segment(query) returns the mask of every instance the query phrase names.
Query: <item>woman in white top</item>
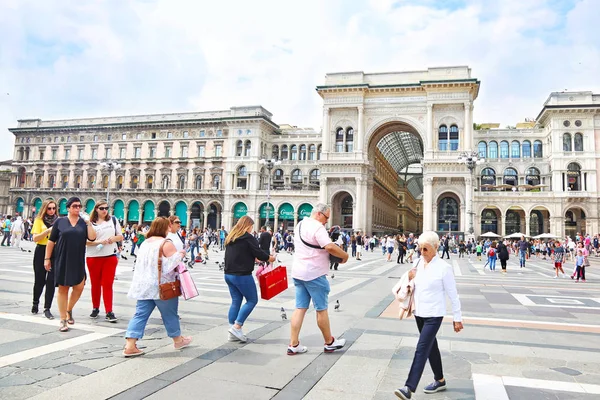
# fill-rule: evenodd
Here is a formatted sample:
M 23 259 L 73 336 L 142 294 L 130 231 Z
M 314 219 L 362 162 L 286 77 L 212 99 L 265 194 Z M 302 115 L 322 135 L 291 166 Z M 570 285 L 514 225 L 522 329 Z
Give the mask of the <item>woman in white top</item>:
M 395 239 L 393 235 L 389 235 L 386 240 L 385 246 L 387 249 L 387 261 L 390 262 L 391 260 L 391 256 L 394 251 L 395 243 Z
M 169 230 L 170 223 L 168 219 L 163 217 L 159 217 L 153 221 L 144 241 L 138 250 L 136 265 L 128 297 L 137 300 L 135 314 L 129 323 L 126 334 L 126 344 L 123 353 L 125 357 L 139 356 L 145 353 L 136 346 L 137 340 L 142 338 L 148 319 L 156 306 L 159 310 L 168 335 L 173 340 L 175 349 L 182 349 L 191 343 L 192 338 L 182 336 L 178 314 L 178 306 L 179 298 L 175 297 L 168 300 L 160 300 L 158 281 L 158 258 L 161 245 L 163 245 L 162 272 L 160 279 L 161 284 L 175 281 L 177 277 L 176 268 L 186 251 L 177 251 L 174 244 L 169 240 L 165 239 Z
M 121 231 L 121 227 L 115 216 L 111 217 L 109 213 L 109 207 L 106 201 L 100 201 L 94 207 L 90 216 L 90 221 L 96 233 L 96 240 L 86 242 L 86 261 L 90 275 L 92 302 L 93 308 L 90 318 L 95 319 L 99 316 L 100 298 L 103 296 L 106 315 L 105 319 L 109 322 L 116 323 L 117 319 L 113 311 L 113 285 L 118 262 L 117 253 L 117 242 L 124 240 Z
M 185 249 L 185 240 L 179 232 L 181 228 L 181 219 L 177 216 L 170 216 L 169 219 L 170 224 L 169 228 L 169 232 L 167 236 L 167 239 L 171 240 L 175 247 L 177 251 L 181 251 Z
M 414 279 L 414 300 L 415 306 L 414 315 L 420 334 L 410 371 L 404 387 L 395 391 L 396 396 L 406 400 L 411 398 L 416 389 L 428 359 L 434 374 L 435 381 L 424 388 L 424 393 L 434 393 L 446 389 L 446 382 L 443 375 L 441 355 L 437 344 L 436 335 L 446 314 L 446 294 L 452 302 L 453 324 L 455 332 L 459 332 L 463 329 L 460 303 L 457 291 L 452 267 L 437 256 L 437 249 L 440 242 L 439 236 L 435 232 L 429 231 L 423 233 L 418 240 L 421 255 L 416 264 L 416 275 Z

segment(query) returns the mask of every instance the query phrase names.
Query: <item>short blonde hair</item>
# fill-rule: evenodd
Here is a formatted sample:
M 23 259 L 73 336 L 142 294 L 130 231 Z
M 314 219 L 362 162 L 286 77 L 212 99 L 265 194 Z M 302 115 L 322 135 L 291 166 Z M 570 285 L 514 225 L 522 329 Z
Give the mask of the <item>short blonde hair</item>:
M 418 242 L 420 248 L 422 246 L 426 244 L 430 244 L 435 251 L 439 246 L 440 239 L 437 233 L 433 231 L 427 231 L 423 232 L 418 238 Z

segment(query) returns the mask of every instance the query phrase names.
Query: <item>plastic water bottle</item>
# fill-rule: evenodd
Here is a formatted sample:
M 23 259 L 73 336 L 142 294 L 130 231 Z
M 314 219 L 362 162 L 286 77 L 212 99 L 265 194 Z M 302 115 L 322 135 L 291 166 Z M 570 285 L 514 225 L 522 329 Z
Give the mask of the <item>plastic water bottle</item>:
M 101 243 L 97 245 L 97 250 L 101 250 L 102 249 L 104 245 Z
M 86 223 L 90 221 L 90 215 L 83 211 L 82 210 L 79 214 L 79 215 Z

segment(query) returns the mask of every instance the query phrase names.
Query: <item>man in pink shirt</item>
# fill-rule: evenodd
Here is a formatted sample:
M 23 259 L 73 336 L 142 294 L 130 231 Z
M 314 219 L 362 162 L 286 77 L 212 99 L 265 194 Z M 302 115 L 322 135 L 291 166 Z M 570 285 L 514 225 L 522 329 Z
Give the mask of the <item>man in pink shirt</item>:
M 295 250 L 292 271 L 292 277 L 295 285 L 296 307 L 291 320 L 291 337 L 287 352 L 288 356 L 307 352 L 307 347 L 299 345 L 299 335 L 305 315 L 312 299 L 317 315 L 317 324 L 322 333 L 325 342 L 324 351 L 331 352 L 343 348 L 346 343 L 346 339 L 336 339 L 332 336 L 328 314 L 328 297 L 330 286 L 327 277 L 329 269 L 329 254 L 339 257 L 344 264 L 348 258 L 348 254 L 341 248 L 331 241 L 325 228 L 327 222 L 330 216 L 330 209 L 327 205 L 320 203 L 313 208 L 310 218 L 306 218 L 295 226 L 294 237 L 300 239 L 295 241 Z

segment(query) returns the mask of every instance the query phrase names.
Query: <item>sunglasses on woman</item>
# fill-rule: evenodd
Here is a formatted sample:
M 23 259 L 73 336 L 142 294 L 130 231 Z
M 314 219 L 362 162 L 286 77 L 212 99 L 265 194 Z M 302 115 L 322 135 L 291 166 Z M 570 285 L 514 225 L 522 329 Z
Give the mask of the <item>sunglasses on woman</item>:
M 109 210 L 109 207 L 98 207 L 98 210 L 105 211 Z

